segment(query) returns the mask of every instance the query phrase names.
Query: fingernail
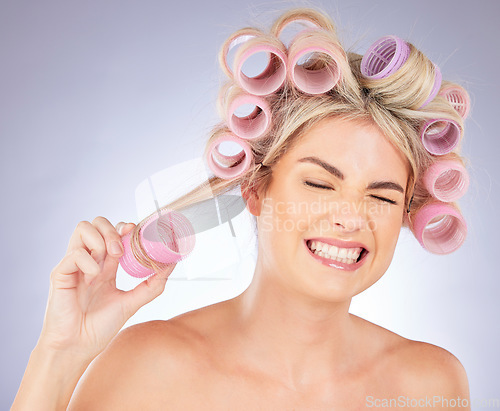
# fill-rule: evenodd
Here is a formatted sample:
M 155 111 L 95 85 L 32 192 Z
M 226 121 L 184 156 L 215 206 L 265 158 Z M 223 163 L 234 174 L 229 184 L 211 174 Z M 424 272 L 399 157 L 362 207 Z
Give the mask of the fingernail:
M 119 242 L 115 241 L 113 241 L 110 246 L 111 251 L 112 253 L 117 255 L 122 253 L 123 250 Z

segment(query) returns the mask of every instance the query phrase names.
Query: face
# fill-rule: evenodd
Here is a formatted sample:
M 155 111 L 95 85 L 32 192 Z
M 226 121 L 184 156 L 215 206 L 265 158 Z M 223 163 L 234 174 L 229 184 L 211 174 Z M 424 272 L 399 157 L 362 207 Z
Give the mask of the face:
M 259 243 L 259 255 L 257 264 L 261 264 L 265 275 L 272 275 L 279 281 L 303 293 L 307 292 L 321 299 L 344 301 L 361 292 L 377 281 L 387 269 L 392 259 L 402 224 L 405 193 L 409 170 L 408 162 L 375 125 L 336 118 L 329 118 L 318 123 L 305 134 L 290 151 L 286 153 L 272 170 L 272 180 L 265 194 L 254 197 L 254 201 L 247 204 L 251 213 L 257 216 Z M 321 254 L 314 254 L 313 248 L 321 250 Z

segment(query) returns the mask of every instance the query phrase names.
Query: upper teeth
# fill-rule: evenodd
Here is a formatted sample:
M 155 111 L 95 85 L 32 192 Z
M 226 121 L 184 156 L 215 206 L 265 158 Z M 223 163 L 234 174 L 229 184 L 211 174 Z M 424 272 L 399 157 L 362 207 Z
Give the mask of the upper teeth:
M 313 241 L 309 243 L 311 249 L 314 253 L 326 258 L 333 259 L 341 262 L 350 264 L 356 262 L 363 248 L 360 247 L 356 248 L 340 248 L 333 245 L 326 244 L 319 241 Z

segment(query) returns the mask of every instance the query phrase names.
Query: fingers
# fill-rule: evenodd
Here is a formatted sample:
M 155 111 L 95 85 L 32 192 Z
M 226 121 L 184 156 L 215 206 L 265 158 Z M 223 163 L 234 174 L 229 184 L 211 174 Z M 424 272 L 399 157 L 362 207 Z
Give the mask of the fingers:
M 84 275 L 84 281 L 88 286 L 100 272 L 101 269 L 97 262 L 83 248 L 79 248 L 68 253 L 53 270 L 51 274 L 51 280 L 57 288 L 75 288 L 78 284 L 79 278 L 75 274 L 81 271 Z
M 133 223 L 128 223 L 120 222 L 116 225 L 116 229 L 120 236 L 124 236 L 125 235 L 132 230 L 135 226 L 135 224 Z
M 106 218 L 99 216 L 94 219 L 92 223 L 85 221 L 81 221 L 77 226 L 70 240 L 67 252 L 69 253 L 78 249 L 83 248 L 87 250 L 96 261 L 98 263 L 102 263 L 107 255 L 118 258 L 123 254 L 123 250 L 121 242 L 121 236 L 112 224 Z
M 169 276 L 175 268 L 176 264 L 171 264 L 163 270 L 151 276 L 146 280 L 142 282 L 132 290 L 125 292 L 124 297 L 123 297 L 128 311 L 127 315 L 132 316 L 137 310 L 163 293 Z

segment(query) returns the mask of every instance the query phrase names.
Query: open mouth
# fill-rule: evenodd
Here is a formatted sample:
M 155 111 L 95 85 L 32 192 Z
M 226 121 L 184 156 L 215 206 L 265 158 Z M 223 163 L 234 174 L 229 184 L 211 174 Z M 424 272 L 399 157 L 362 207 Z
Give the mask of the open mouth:
M 361 251 L 355 261 L 351 262 L 352 263 L 338 261 L 340 260 L 335 257 L 336 258 L 331 258 L 330 256 L 326 255 L 320 255 L 316 253 L 311 249 L 312 241 L 313 240 L 307 240 L 306 243 L 307 247 L 313 256 L 314 256 L 321 259 L 325 261 L 329 261 L 333 263 L 338 264 L 345 266 L 355 266 L 359 264 L 368 254 L 368 250 L 366 248 L 362 247 L 361 246 Z

